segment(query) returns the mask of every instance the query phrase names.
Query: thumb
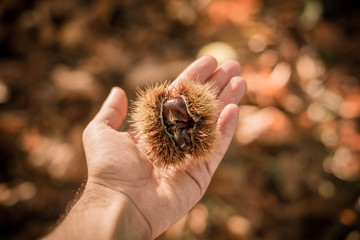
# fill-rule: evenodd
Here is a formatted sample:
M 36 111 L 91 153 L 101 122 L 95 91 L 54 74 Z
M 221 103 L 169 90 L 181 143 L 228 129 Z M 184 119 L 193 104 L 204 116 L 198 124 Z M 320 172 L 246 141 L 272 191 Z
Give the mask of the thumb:
M 103 104 L 101 108 L 93 120 L 95 124 L 105 124 L 116 130 L 120 127 L 122 123 L 126 116 L 127 112 L 128 102 L 126 94 L 121 88 L 117 87 L 113 87 L 111 91 Z

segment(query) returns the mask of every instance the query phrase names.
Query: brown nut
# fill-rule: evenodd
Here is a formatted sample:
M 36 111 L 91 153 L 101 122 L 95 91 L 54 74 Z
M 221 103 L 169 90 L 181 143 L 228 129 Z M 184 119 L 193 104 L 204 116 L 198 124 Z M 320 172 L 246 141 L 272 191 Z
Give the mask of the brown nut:
M 168 99 L 164 101 L 162 109 L 163 109 L 163 119 L 166 130 L 167 133 L 173 142 L 176 148 L 181 152 L 186 153 L 192 149 L 192 142 L 190 132 L 189 130 L 194 126 L 194 122 L 189 113 L 185 102 L 182 97 L 176 97 L 174 98 Z
M 182 128 L 184 129 L 180 129 L 180 131 L 174 133 L 173 138 L 177 146 L 181 152 L 187 152 L 191 150 L 192 149 L 192 145 L 191 136 L 188 131 L 188 129 Z
M 173 124 L 178 121 L 185 122 L 186 122 L 192 119 L 188 113 L 185 101 L 180 97 L 176 97 L 174 98 L 168 99 L 164 101 L 163 106 L 163 112 L 164 120 L 169 124 Z

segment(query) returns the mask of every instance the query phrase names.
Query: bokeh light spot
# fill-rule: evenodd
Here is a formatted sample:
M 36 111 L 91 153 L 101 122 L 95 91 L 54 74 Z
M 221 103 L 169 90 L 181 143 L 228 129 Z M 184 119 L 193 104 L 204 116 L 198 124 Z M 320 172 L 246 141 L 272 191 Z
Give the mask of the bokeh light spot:
M 331 181 L 325 180 L 321 182 L 318 187 L 318 191 L 321 196 L 325 198 L 332 198 L 335 194 L 335 188 L 334 184 Z

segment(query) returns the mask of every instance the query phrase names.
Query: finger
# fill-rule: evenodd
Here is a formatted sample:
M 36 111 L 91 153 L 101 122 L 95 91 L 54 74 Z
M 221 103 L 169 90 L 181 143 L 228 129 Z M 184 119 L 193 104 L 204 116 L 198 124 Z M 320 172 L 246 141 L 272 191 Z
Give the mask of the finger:
M 117 87 L 113 87 L 107 98 L 103 104 L 97 115 L 95 117 L 93 121 L 96 123 L 104 123 L 111 127 L 112 128 L 117 130 L 121 125 L 126 116 L 128 103 L 127 99 L 126 94 L 121 88 Z
M 227 105 L 230 104 L 238 104 L 244 95 L 247 89 L 247 85 L 245 80 L 241 77 L 234 77 L 230 79 L 230 80 L 226 85 L 222 91 L 219 96 L 219 100 L 221 101 L 221 109 Z
M 214 83 L 214 87 L 216 87 L 217 92 L 220 93 L 232 77 L 237 76 L 240 74 L 241 70 L 241 66 L 238 62 L 233 60 L 228 60 L 230 61 L 227 61 L 218 68 L 207 81 L 212 82 Z
M 238 106 L 234 104 L 227 104 L 221 113 L 219 118 L 218 120 L 217 127 L 220 134 L 220 138 L 221 138 L 218 150 L 215 157 L 211 160 L 207 162 L 207 167 L 210 175 L 212 176 L 220 163 L 230 143 L 235 131 L 238 121 Z
M 211 75 L 215 70 L 217 67 L 217 62 L 215 58 L 211 56 L 203 56 L 195 61 L 182 72 L 172 84 L 177 84 L 177 82 L 182 80 L 183 79 L 190 79 L 199 81 L 201 83 L 205 82 Z

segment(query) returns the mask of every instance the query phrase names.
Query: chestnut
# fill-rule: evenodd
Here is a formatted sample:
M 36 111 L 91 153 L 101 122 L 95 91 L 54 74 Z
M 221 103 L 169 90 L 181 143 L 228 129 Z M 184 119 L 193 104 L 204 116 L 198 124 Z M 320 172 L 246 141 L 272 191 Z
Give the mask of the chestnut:
M 163 122 L 165 126 L 167 133 L 171 139 L 174 143 L 175 147 L 181 152 L 187 152 L 191 150 L 192 146 L 192 142 L 190 133 L 189 133 L 194 124 L 193 120 L 188 112 L 185 100 L 181 97 L 176 97 L 165 100 L 162 107 L 163 111 Z
M 164 119 L 165 121 L 170 123 L 178 121 L 186 122 L 190 120 L 191 120 L 191 118 L 188 112 L 185 101 L 182 97 L 177 97 L 169 99 L 168 99 L 164 101 L 163 106 L 163 113 Z
M 171 86 L 169 82 L 153 86 L 149 86 L 146 90 L 139 90 L 137 99 L 133 104 L 133 108 L 131 116 L 134 129 L 142 150 L 149 159 L 157 166 L 167 168 L 167 167 L 186 168 L 192 164 L 197 164 L 205 162 L 216 152 L 219 139 L 216 124 L 218 115 L 219 103 L 216 97 L 216 93 L 211 83 L 200 83 L 195 79 L 188 79 L 184 78 L 175 85 L 177 86 Z

